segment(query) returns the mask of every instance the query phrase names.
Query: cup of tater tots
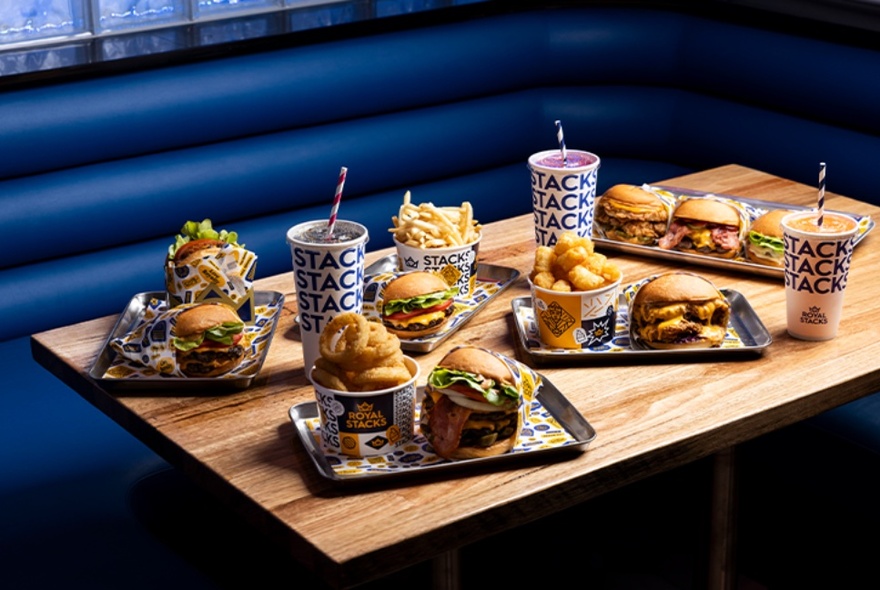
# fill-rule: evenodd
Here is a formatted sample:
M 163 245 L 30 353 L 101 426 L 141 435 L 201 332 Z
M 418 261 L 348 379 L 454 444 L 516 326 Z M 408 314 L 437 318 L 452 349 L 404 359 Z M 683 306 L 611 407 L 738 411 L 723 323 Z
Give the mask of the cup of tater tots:
M 474 218 L 472 205 L 466 200 L 458 206 L 437 206 L 429 202 L 416 204 L 411 201 L 411 193 L 407 191 L 397 215 L 392 217 L 393 227 L 388 230 L 393 233 L 398 259 L 398 270 L 402 272 L 417 271 L 427 271 L 441 276 L 449 286 L 458 288 L 458 296 L 465 297 L 471 296 L 476 286 L 477 258 L 481 234 L 481 226 Z
M 595 251 L 592 240 L 567 231 L 562 235 L 554 246 L 537 246 L 534 266 L 529 276 L 533 308 L 541 342 L 549 348 L 582 349 L 604 344 L 614 338 L 622 277 L 620 269 L 604 255 Z

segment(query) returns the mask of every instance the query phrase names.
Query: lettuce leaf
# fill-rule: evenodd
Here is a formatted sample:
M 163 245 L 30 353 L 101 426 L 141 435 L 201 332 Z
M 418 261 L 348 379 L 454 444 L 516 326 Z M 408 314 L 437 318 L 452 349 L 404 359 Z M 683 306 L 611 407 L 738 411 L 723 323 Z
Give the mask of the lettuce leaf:
M 515 387 L 489 379 L 483 381 L 473 374 L 468 372 L 440 367 L 435 367 L 428 377 L 428 383 L 436 389 L 443 389 L 455 385 L 464 385 L 483 395 L 487 402 L 496 406 L 501 406 L 509 399 L 518 402 L 520 397 L 519 391 Z M 483 388 L 484 381 L 487 387 Z
M 455 287 L 450 287 L 449 289 L 407 299 L 390 300 L 383 303 L 383 313 L 386 315 L 399 312 L 403 312 L 407 313 L 432 307 L 454 297 L 458 289 Z
M 748 238 L 751 243 L 756 246 L 771 249 L 777 253 L 782 253 L 784 249 L 784 243 L 782 238 L 770 237 L 751 230 L 748 234 Z
M 188 351 L 201 346 L 205 339 L 208 339 L 228 346 L 234 344 L 234 335 L 241 333 L 245 325 L 241 322 L 224 322 L 224 323 L 203 333 L 190 338 L 174 338 L 172 343 L 175 348 L 184 351 Z
M 175 241 L 168 249 L 169 258 L 173 258 L 177 250 L 184 244 L 197 239 L 213 239 L 220 240 L 239 247 L 244 247 L 244 244 L 238 244 L 238 232 L 230 232 L 224 229 L 219 231 L 213 228 L 211 219 L 206 218 L 200 222 L 192 221 L 187 221 L 181 229 L 179 234 L 175 237 Z

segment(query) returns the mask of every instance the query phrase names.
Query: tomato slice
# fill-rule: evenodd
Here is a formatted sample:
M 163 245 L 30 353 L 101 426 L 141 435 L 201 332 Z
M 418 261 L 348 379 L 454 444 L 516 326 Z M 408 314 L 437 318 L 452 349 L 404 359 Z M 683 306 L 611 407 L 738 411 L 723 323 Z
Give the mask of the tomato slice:
M 476 401 L 482 402 L 486 402 L 485 396 L 481 392 L 462 384 L 454 384 L 446 388 L 447 389 L 453 391 Z
M 407 319 L 416 316 L 423 315 L 429 313 L 447 310 L 454 302 L 453 298 L 434 306 L 410 312 L 395 312 L 385 317 L 392 320 Z
M 228 345 L 205 338 L 199 348 L 225 348 L 231 345 Z M 238 344 L 243 336 L 243 333 L 232 334 L 232 345 Z

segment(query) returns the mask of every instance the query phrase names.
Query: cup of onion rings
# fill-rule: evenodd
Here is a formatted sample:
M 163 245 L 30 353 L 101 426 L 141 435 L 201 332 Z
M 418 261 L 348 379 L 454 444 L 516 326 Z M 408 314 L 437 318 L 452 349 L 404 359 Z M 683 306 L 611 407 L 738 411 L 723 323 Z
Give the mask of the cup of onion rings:
M 320 337 L 320 355 L 309 372 L 309 378 L 315 389 L 320 418 L 320 434 L 325 450 L 349 456 L 360 457 L 389 454 L 413 439 L 416 401 L 416 383 L 420 374 L 420 366 L 415 360 L 402 354 L 398 337 L 388 332 L 380 322 L 368 320 L 362 314 L 347 312 L 337 316 L 327 324 Z

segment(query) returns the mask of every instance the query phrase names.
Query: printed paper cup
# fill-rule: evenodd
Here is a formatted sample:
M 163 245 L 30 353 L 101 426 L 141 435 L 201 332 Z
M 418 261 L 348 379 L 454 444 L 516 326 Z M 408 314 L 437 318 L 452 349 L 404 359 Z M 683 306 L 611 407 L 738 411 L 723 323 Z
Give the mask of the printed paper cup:
M 403 272 L 418 271 L 427 271 L 436 273 L 443 278 L 449 285 L 458 287 L 459 295 L 463 297 L 469 297 L 473 292 L 476 284 L 477 268 L 477 260 L 480 238 L 473 242 L 460 246 L 437 248 L 423 248 L 411 246 L 394 240 L 398 256 L 398 269 Z
M 560 292 L 547 289 L 531 284 L 533 309 L 538 326 L 540 339 L 545 346 L 553 348 L 578 349 L 588 348 L 608 342 L 614 337 L 618 310 L 621 278 L 614 283 L 591 291 Z
M 581 237 L 591 237 L 593 224 L 598 170 L 600 166 L 600 157 L 589 152 L 578 150 L 567 150 L 568 163 L 564 168 L 560 150 L 549 150 L 532 154 L 527 161 L 530 173 L 536 240 L 538 246 L 554 246 L 562 234 L 568 231 L 574 232 Z
M 320 418 L 322 444 L 330 451 L 354 457 L 364 457 L 389 454 L 413 439 L 416 401 L 416 385 L 420 372 L 420 367 L 411 357 L 403 356 L 412 378 L 405 383 L 393 388 L 368 392 L 345 392 L 326 388 L 314 380 L 309 371 L 309 378 L 315 389 Z

